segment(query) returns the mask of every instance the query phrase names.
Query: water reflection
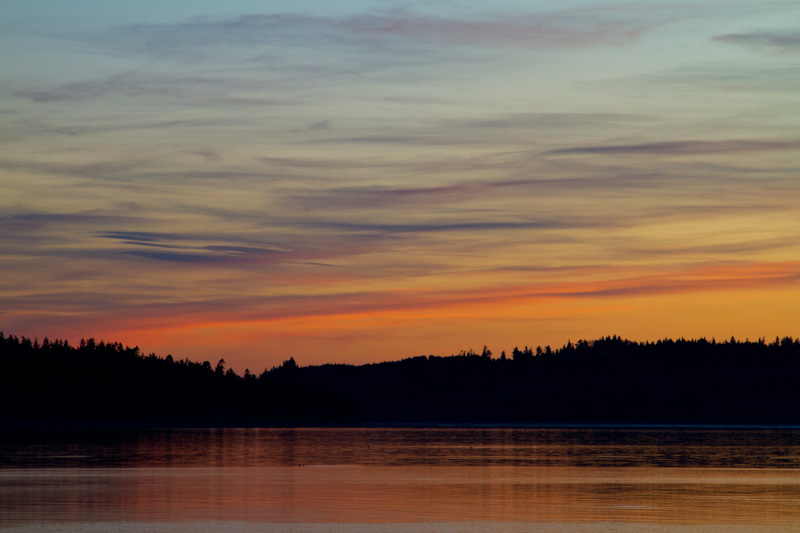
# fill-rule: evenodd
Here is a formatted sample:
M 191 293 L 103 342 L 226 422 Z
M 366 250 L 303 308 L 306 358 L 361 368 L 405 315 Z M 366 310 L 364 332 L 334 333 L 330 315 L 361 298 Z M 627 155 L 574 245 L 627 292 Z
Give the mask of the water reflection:
M 106 522 L 183 522 L 248 521 L 256 523 L 442 523 L 446 522 L 541 523 L 755 524 L 788 527 L 800 522 L 800 430 L 597 429 L 207 429 L 87 431 L 29 431 L 3 435 L 0 448 L 0 527 L 49 522 L 83 524 Z
M 348 428 L 310 429 L 212 428 L 198 429 L 19 431 L 4 435 L 0 442 L 0 465 L 5 468 L 88 467 L 206 467 L 318 465 L 487 466 L 701 467 L 718 468 L 800 468 L 800 430 L 790 429 L 577 429 L 498 428 L 494 429 L 455 428 L 449 429 L 418 428 L 376 429 Z

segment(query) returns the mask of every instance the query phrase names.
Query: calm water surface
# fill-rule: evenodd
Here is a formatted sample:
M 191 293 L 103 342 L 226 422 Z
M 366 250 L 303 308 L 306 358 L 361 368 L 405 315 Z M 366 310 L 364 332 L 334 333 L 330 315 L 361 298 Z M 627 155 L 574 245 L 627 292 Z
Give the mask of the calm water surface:
M 447 428 L 349 429 L 164 429 L 152 430 L 4 431 L 0 440 L 0 529 L 7 531 L 367 531 L 376 530 L 407 531 L 800 531 L 800 429 L 619 429 Z

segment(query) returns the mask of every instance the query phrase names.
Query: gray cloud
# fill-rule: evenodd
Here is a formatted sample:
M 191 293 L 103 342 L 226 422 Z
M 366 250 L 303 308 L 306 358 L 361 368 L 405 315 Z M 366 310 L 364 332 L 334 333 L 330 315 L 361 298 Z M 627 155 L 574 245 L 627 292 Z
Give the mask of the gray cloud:
M 297 102 L 286 98 L 252 97 L 244 98 L 235 95 L 237 91 L 264 93 L 263 80 L 249 79 L 245 77 L 179 76 L 163 73 L 125 72 L 105 77 L 68 83 L 49 87 L 12 85 L 8 91 L 11 96 L 39 103 L 66 102 L 82 102 L 108 97 L 119 96 L 133 99 L 146 98 L 155 98 L 169 101 L 175 104 L 215 104 L 261 106 L 289 105 Z
M 350 232 L 378 233 L 384 235 L 414 233 L 463 232 L 504 231 L 539 229 L 552 229 L 581 227 L 586 224 L 578 221 L 554 220 L 529 220 L 525 221 L 465 221 L 398 224 L 364 223 L 332 222 L 318 222 L 313 225 L 323 227 Z
M 725 206 L 702 205 L 703 212 L 717 212 L 720 208 L 734 211 L 759 208 L 758 206 L 734 201 L 740 195 L 751 202 L 765 194 L 770 197 L 770 205 L 777 206 L 774 195 L 781 187 L 787 192 L 796 189 L 792 178 L 782 176 L 792 171 L 783 170 L 768 183 L 763 180 L 765 173 L 758 168 L 738 170 L 738 180 L 730 180 L 736 170 L 726 166 L 718 167 L 710 165 L 701 169 L 695 164 L 689 169 L 653 171 L 650 164 L 640 168 L 586 166 L 572 160 L 535 172 L 525 171 L 527 154 L 521 154 L 524 158 L 513 163 L 508 163 L 508 167 L 524 177 L 513 179 L 454 181 L 440 185 L 411 187 L 371 186 L 347 186 L 331 188 L 316 187 L 313 191 L 285 191 L 282 204 L 304 211 L 321 209 L 328 212 L 384 208 L 429 208 L 436 205 L 440 210 L 456 207 L 461 203 L 480 201 L 482 205 L 490 205 L 496 208 L 503 205 L 513 206 L 506 200 L 555 198 L 565 201 L 584 197 L 588 194 L 607 196 L 614 198 L 649 198 L 653 191 L 659 191 L 664 199 L 676 191 L 681 202 L 688 190 L 700 195 L 708 193 L 720 198 L 719 187 L 724 185 L 728 202 Z M 751 177 L 759 180 L 758 194 L 753 193 Z M 685 214 L 679 204 L 670 207 L 670 212 Z M 546 177 L 558 173 L 568 174 L 563 177 Z M 534 158 L 541 158 L 540 154 L 530 154 Z M 478 163 L 472 168 L 483 168 Z
M 446 145 L 459 144 L 460 140 L 449 138 L 445 138 L 433 139 L 427 136 L 421 135 L 372 135 L 368 136 L 348 137 L 331 138 L 322 140 L 309 141 L 309 140 L 298 141 L 298 143 L 306 145 L 315 144 L 340 143 L 347 144 L 392 144 L 415 145 L 422 145 L 429 146 L 433 144 L 440 145 Z
M 61 233 L 65 230 L 73 231 L 77 228 L 116 224 L 135 224 L 145 222 L 143 218 L 128 216 L 113 215 L 100 212 L 84 212 L 80 213 L 26 213 L 0 218 L 0 240 L 15 240 L 21 242 L 29 242 L 33 238 L 44 238 L 54 233 Z
M 485 158 L 439 157 L 428 159 L 388 160 L 363 156 L 356 158 L 310 158 L 261 157 L 257 160 L 276 170 L 267 174 L 284 175 L 288 170 L 296 177 L 298 172 L 308 172 L 308 179 L 313 175 L 321 175 L 330 176 L 332 171 L 377 169 L 378 170 L 395 170 L 416 173 L 458 171 L 482 169 L 497 169 L 506 164 L 495 159 L 489 160 Z M 426 144 L 417 140 L 413 144 L 417 145 Z M 332 142 L 346 142 L 340 139 Z M 513 166 L 518 166 L 519 162 L 515 162 Z M 400 138 L 394 138 L 398 143 Z M 297 143 L 301 144 L 315 144 L 313 143 Z M 452 140 L 450 144 L 456 143 Z
M 47 103 L 57 101 L 83 101 L 105 96 L 109 94 L 121 94 L 129 97 L 152 96 L 168 96 L 180 98 L 185 98 L 189 89 L 194 83 L 189 79 L 183 79 L 176 83 L 165 78 L 145 77 L 132 73 L 123 73 L 99 79 L 67 83 L 47 89 L 38 87 L 16 88 L 11 91 L 12 96 L 27 99 L 41 103 Z M 195 83 L 202 85 L 220 83 L 220 79 L 194 79 Z
M 768 286 L 781 286 L 792 285 L 800 281 L 800 271 L 784 272 L 779 275 L 768 275 L 757 278 L 752 277 L 739 279 L 722 278 L 712 279 L 694 279 L 686 280 L 664 279 L 653 282 L 637 282 L 633 279 L 621 286 L 587 291 L 557 292 L 550 294 L 554 296 L 576 298 L 640 296 L 645 295 L 669 294 L 691 292 L 738 289 Z
M 773 141 L 751 140 L 729 140 L 725 141 L 681 141 L 618 145 L 577 146 L 551 150 L 544 153 L 557 155 L 564 154 L 586 154 L 675 155 L 720 154 L 729 153 L 767 151 L 792 151 L 800 149 L 800 140 Z
M 202 264 L 217 263 L 226 259 L 217 256 L 202 254 L 196 254 L 176 252 L 137 251 L 128 251 L 124 254 L 134 255 L 143 258 L 182 263 Z
M 617 77 L 589 82 L 597 91 L 606 91 L 621 92 L 632 97 L 644 91 L 661 91 L 666 88 L 672 91 L 685 91 L 713 101 L 719 91 L 733 94 L 747 92 L 752 93 L 755 102 L 764 103 L 764 97 L 770 93 L 786 93 L 793 98 L 800 83 L 800 69 L 796 65 L 782 64 L 774 62 L 748 63 L 740 62 L 734 66 L 721 65 L 684 66 L 647 74 L 640 72 L 628 77 Z M 701 94 L 711 90 L 713 94 Z M 725 125 L 727 130 L 732 125 Z
M 211 119 L 194 119 L 162 121 L 141 121 L 131 118 L 130 120 L 118 121 L 86 121 L 78 123 L 74 122 L 67 126 L 54 126 L 42 127 L 40 131 L 75 136 L 89 134 L 131 131 L 177 129 L 206 128 L 243 125 L 243 120 Z M 216 159 L 215 154 L 210 150 L 201 150 L 194 152 L 208 159 Z
M 135 231 L 114 231 L 112 232 L 100 233 L 97 235 L 104 238 L 120 240 L 132 243 L 157 243 L 162 241 L 165 239 L 172 239 L 179 238 L 178 234 L 157 233 L 153 232 Z
M 518 145 L 520 141 L 520 130 L 536 130 L 536 134 L 551 137 L 557 128 L 560 135 L 571 129 L 584 132 L 592 128 L 607 130 L 611 128 L 624 128 L 651 118 L 643 115 L 628 113 L 508 113 L 503 115 L 473 119 L 448 119 L 440 121 L 423 122 L 411 127 L 401 128 L 394 125 L 392 134 L 352 135 L 333 135 L 312 139 L 305 139 L 295 142 L 307 145 L 326 144 L 376 144 L 418 146 L 495 145 L 504 147 Z
M 648 118 L 641 115 L 622 113 L 515 113 L 487 119 L 466 121 L 458 125 L 471 128 L 480 128 L 501 129 L 512 128 L 531 129 L 561 127 L 583 127 L 595 125 L 602 126 L 612 123 L 626 123 L 644 120 Z
M 234 235 L 205 235 L 164 233 L 141 231 L 113 231 L 96 234 L 101 238 L 113 240 L 125 246 L 139 248 L 131 250 L 126 249 L 122 253 L 150 259 L 185 263 L 206 264 L 221 263 L 232 264 L 249 262 L 257 259 L 263 264 L 266 256 L 272 256 L 271 262 L 283 262 L 293 255 L 290 250 L 253 244 L 250 238 L 241 243 L 241 237 Z M 225 244 L 204 244 L 211 240 Z
M 320 121 L 314 122 L 309 125 L 309 129 L 312 130 L 326 130 L 330 129 L 331 125 L 330 121 L 328 120 L 324 120 Z
M 321 177 L 311 176 L 302 176 L 294 173 L 289 177 L 286 172 L 274 172 L 264 168 L 250 170 L 230 169 L 222 163 L 216 168 L 209 164 L 197 169 L 157 169 L 164 162 L 151 153 L 149 157 L 136 157 L 138 154 L 126 154 L 126 157 L 117 157 L 111 160 L 102 160 L 86 163 L 72 163 L 64 161 L 18 160 L 0 160 L 0 168 L 20 173 L 45 174 L 63 177 L 71 177 L 83 180 L 94 180 L 90 187 L 95 188 L 99 185 L 109 188 L 123 189 L 129 191 L 149 186 L 155 183 L 170 183 L 190 187 L 202 182 L 224 181 L 229 185 L 234 182 L 249 182 L 257 184 L 288 182 L 295 184 L 301 181 L 320 181 Z M 73 187 L 80 187 L 81 183 L 75 183 Z M 185 150 L 177 150 L 182 154 Z
M 249 263 L 272 264 L 325 257 L 329 256 L 325 248 L 311 243 L 284 246 L 274 243 L 265 243 L 257 237 L 226 232 L 212 233 L 170 233 L 141 230 L 119 230 L 95 231 L 100 227 L 123 228 L 147 228 L 159 223 L 155 218 L 131 217 L 108 214 L 72 213 L 35 213 L 12 216 L 0 220 L 0 241 L 6 245 L 2 253 L 31 258 L 42 257 L 106 260 L 121 260 L 127 255 L 159 260 L 192 263 L 223 264 L 230 266 L 244 266 Z M 115 243 L 115 246 L 98 245 L 97 238 Z
M 292 195 L 286 199 L 293 205 L 307 209 L 319 208 L 336 209 L 375 208 L 411 204 L 415 205 L 438 204 L 447 201 L 460 201 L 474 197 L 487 189 L 483 185 L 456 184 L 448 186 L 407 188 L 372 187 L 368 188 L 358 187 L 349 187 L 322 191 L 318 191 L 314 194 Z
M 715 36 L 713 40 L 725 43 L 735 44 L 745 46 L 756 49 L 773 49 L 783 51 L 800 52 L 800 31 L 794 30 L 781 32 L 775 31 L 765 31 L 745 33 L 737 33 Z

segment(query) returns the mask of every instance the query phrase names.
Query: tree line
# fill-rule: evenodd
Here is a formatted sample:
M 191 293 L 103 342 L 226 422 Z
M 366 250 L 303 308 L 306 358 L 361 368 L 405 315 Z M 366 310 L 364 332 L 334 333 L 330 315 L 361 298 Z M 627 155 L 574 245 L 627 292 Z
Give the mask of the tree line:
M 39 340 L 0 333 L 0 422 L 7 424 L 83 424 L 256 425 L 460 424 L 702 424 L 792 425 L 800 423 L 800 339 L 785 338 L 749 340 L 669 339 L 640 343 L 614 336 L 570 342 L 559 348 L 525 347 L 495 355 L 485 346 L 480 353 L 470 350 L 447 356 L 425 356 L 364 365 L 332 364 L 300 367 L 293 358 L 256 376 L 248 370 L 239 376 L 221 360 L 216 364 L 142 354 L 139 349 L 87 338 L 74 347 L 64 340 Z

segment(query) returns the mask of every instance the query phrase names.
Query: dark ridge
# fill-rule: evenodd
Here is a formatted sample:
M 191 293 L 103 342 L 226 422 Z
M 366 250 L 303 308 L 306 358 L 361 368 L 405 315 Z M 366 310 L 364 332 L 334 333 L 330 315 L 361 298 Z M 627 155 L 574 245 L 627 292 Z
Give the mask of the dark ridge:
M 0 425 L 193 425 L 216 426 L 514 424 L 659 425 L 800 425 L 800 339 L 776 338 L 774 342 L 757 341 L 673 340 L 639 343 L 613 336 L 559 347 L 515 349 L 509 357 L 495 358 L 486 347 L 481 354 L 470 351 L 446 357 L 422 356 L 396 361 L 357 366 L 344 364 L 301 367 L 292 358 L 258 376 L 247 371 L 240 377 L 221 360 L 215 365 L 140 353 L 140 349 L 88 339 L 73 347 L 66 341 L 34 340 L 0 333 Z

